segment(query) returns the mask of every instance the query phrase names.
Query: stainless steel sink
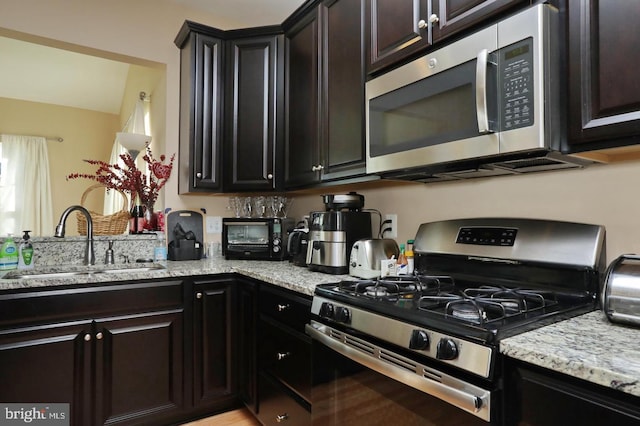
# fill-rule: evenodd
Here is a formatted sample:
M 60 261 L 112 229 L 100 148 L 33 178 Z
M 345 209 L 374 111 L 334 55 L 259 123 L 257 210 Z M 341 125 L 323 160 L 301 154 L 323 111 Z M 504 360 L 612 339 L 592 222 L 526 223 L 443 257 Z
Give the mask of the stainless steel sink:
M 111 267 L 107 266 L 101 267 L 92 267 L 81 269 L 76 266 L 68 267 L 72 270 L 61 270 L 59 268 L 48 270 L 16 271 L 9 272 L 2 277 L 4 279 L 41 279 L 68 278 L 76 276 L 83 276 L 101 274 L 109 274 L 132 273 L 160 271 L 165 270 L 165 266 L 158 264 L 150 265 L 146 264 L 143 266 Z

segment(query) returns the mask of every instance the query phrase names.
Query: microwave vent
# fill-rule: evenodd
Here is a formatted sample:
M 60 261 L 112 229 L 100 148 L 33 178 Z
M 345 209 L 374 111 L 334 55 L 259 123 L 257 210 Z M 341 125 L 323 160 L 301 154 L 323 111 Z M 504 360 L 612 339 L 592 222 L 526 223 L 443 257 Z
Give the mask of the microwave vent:
M 552 158 L 548 157 L 542 157 L 526 159 L 522 159 L 507 161 L 493 163 L 493 166 L 510 170 L 519 173 L 538 171 L 572 168 L 582 167 L 583 163 L 566 161 L 556 158 Z

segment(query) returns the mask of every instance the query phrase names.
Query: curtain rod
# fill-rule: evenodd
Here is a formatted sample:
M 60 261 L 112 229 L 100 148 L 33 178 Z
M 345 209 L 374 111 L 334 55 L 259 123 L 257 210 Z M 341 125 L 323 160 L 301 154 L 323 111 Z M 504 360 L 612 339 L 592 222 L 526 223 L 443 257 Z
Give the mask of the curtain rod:
M 54 140 L 58 142 L 62 142 L 65 140 L 61 137 L 45 137 L 45 139 L 50 140 Z

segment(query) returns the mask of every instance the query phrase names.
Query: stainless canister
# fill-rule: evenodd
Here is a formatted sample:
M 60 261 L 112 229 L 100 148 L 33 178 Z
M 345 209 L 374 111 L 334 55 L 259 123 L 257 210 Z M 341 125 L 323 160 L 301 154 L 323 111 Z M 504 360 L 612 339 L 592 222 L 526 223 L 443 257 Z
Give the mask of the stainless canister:
M 620 256 L 612 262 L 608 268 L 606 273 L 602 295 L 602 304 L 604 312 L 610 321 L 640 326 L 640 256 L 633 254 L 626 254 Z

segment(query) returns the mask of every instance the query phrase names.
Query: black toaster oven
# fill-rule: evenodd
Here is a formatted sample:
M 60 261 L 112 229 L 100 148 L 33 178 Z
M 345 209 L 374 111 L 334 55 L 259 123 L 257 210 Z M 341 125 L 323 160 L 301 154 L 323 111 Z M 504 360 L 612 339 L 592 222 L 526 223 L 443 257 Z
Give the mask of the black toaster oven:
M 291 218 L 223 218 L 222 241 L 222 249 L 225 259 L 266 260 L 288 260 L 287 243 L 289 233 L 295 226 L 295 220 Z

